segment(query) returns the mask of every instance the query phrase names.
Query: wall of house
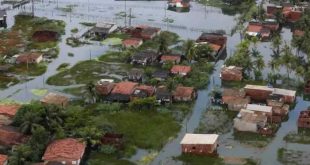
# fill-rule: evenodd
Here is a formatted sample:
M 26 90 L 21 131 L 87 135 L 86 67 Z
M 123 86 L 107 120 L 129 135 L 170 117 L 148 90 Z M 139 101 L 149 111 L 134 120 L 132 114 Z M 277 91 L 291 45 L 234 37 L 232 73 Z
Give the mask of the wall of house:
M 308 119 L 299 119 L 298 122 L 298 127 L 303 128 L 310 128 L 310 118 Z
M 245 89 L 246 95 L 251 97 L 251 99 L 258 101 L 265 101 L 272 92 L 272 91 L 259 90 L 255 89 Z
M 211 145 L 209 144 L 182 144 L 182 153 L 187 153 L 201 155 L 211 155 L 215 153 L 217 145 L 217 143 Z
M 258 130 L 257 125 L 256 123 L 252 123 L 241 120 L 237 118 L 235 118 L 234 121 L 234 128 L 239 131 L 250 132 L 258 133 L 257 132 Z

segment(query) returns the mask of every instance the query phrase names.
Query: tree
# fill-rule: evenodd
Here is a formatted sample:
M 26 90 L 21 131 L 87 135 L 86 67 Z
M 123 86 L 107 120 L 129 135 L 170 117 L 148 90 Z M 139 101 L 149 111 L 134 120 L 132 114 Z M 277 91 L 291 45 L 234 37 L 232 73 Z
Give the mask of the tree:
M 190 64 L 191 62 L 196 56 L 196 46 L 194 41 L 192 40 L 188 40 L 184 42 L 183 47 L 185 56 L 189 62 Z
M 154 109 L 156 105 L 156 98 L 154 97 L 149 97 L 145 98 L 142 98 L 136 99 L 130 102 L 129 104 L 129 108 L 133 110 L 137 109 L 139 110 L 143 110 Z
M 280 63 L 282 66 L 286 68 L 287 72 L 287 77 L 289 81 L 290 75 L 290 74 L 292 71 L 296 66 L 296 59 L 292 52 L 291 48 L 290 47 L 290 46 L 285 43 L 285 44 L 282 50 L 281 51 Z
M 280 55 L 280 47 L 282 44 L 282 40 L 280 36 L 281 35 L 275 35 L 277 36 L 273 37 L 272 42 L 273 55 L 271 55 L 275 58 L 278 58 Z
M 22 145 L 19 145 L 13 148 L 9 158 L 10 165 L 22 165 L 26 164 L 27 160 L 28 157 L 31 156 L 32 152 L 32 150 L 30 146 L 25 144 L 20 144 Z
M 158 49 L 158 53 L 163 54 L 164 54 L 168 53 L 169 49 L 168 48 L 169 45 L 168 44 L 167 38 L 163 35 L 159 35 L 158 43 L 159 43 Z
M 85 95 L 83 96 L 86 96 L 86 102 L 93 104 L 96 103 L 98 97 L 95 87 L 95 85 L 92 81 L 90 82 L 85 86 L 86 90 L 85 91 Z
M 101 139 L 104 133 L 104 131 L 95 127 L 91 126 L 86 126 L 84 127 L 78 128 L 75 133 L 75 136 L 82 138 L 87 142 L 87 145 L 92 147 L 100 143 L 100 139 Z
M 39 124 L 42 120 L 42 118 L 35 113 L 34 113 L 29 112 L 25 114 L 24 119 L 21 125 L 20 126 L 21 132 L 28 134 L 32 131 L 33 131 L 34 128 L 39 125 Z
M 196 46 L 195 51 L 196 49 L 195 54 L 198 61 L 201 58 L 207 58 L 212 60 L 216 60 L 214 59 L 217 58 L 212 56 L 213 50 L 210 46 L 209 44 L 200 44 Z

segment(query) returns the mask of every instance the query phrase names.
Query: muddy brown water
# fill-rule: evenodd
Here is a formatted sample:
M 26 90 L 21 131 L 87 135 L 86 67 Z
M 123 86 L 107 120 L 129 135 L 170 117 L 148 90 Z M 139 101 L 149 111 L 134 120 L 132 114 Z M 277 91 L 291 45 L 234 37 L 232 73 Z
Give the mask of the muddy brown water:
M 0 99 L 11 99 L 24 102 L 39 98 L 30 92 L 31 89 L 45 88 L 53 92 L 61 91 L 64 87 L 49 86 L 45 82 L 47 78 L 57 73 L 56 68 L 64 62 L 68 63 L 72 66 L 81 61 L 100 56 L 110 49 L 109 47 L 98 44 L 88 45 L 76 48 L 73 48 L 65 44 L 65 39 L 71 35 L 70 30 L 74 28 L 85 29 L 79 22 L 92 22 L 105 21 L 114 22 L 121 26 L 124 26 L 124 19 L 117 16 L 117 14 L 123 11 L 125 7 L 123 1 L 104 0 L 100 1 L 96 0 L 58 0 L 58 4 L 54 1 L 44 1 L 36 2 L 35 9 L 35 15 L 49 17 L 47 18 L 64 20 L 67 24 L 66 29 L 66 35 L 63 36 L 59 45 L 60 49 L 60 53 L 57 59 L 53 60 L 48 66 L 47 72 L 44 75 L 36 77 L 30 81 L 21 83 L 4 90 L 0 91 Z M 189 13 L 178 13 L 171 11 L 165 11 L 166 3 L 162 1 L 149 2 L 145 1 L 127 2 L 127 9 L 132 8 L 132 14 L 135 18 L 131 20 L 132 25 L 144 24 L 159 27 L 165 30 L 173 31 L 180 35 L 182 39 L 195 39 L 204 31 L 224 30 L 228 35 L 234 27 L 236 23 L 235 18 L 238 16 L 229 16 L 222 13 L 221 9 L 203 6 L 196 3 L 192 3 L 192 7 Z M 233 140 L 232 132 L 220 136 L 220 145 L 218 151 L 221 156 L 233 156 L 238 157 L 260 159 L 262 163 L 260 164 L 269 165 L 280 164 L 277 160 L 277 150 L 282 147 L 299 150 L 308 150 L 309 145 L 293 144 L 286 144 L 282 139 L 288 132 L 297 130 L 296 121 L 300 110 L 304 110 L 310 103 L 298 96 L 296 108 L 289 113 L 290 117 L 288 121 L 284 122 L 274 138 L 266 148 L 260 149 L 243 145 Z M 193 132 L 198 127 L 200 118 L 209 105 L 209 93 L 215 85 L 221 85 L 219 77 L 219 71 L 224 61 L 219 61 L 216 65 L 215 71 L 211 76 L 210 84 L 205 89 L 198 92 L 198 97 L 192 112 L 182 124 L 182 128 L 177 137 L 165 145 L 151 164 L 156 165 L 162 164 L 167 165 L 176 165 L 182 163 L 170 159 L 181 154 L 179 143 L 186 132 Z M 240 41 L 240 34 L 236 34 L 228 36 L 227 49 L 228 56 L 234 52 L 236 46 Z M 270 60 L 271 49 L 270 42 L 258 43 L 258 48 L 266 61 Z M 16 9 L 8 11 L 8 26 L 11 27 L 14 23 L 14 16 L 21 11 L 30 11 L 30 5 L 26 5 L 24 9 Z M 136 162 L 149 153 L 145 150 L 138 150 L 137 154 L 129 159 Z M 72 4 L 77 5 L 74 9 L 72 13 L 66 13 L 56 9 L 57 7 L 64 7 Z M 281 35 L 285 41 L 290 42 L 292 35 L 289 29 L 283 28 Z M 173 19 L 174 23 L 166 23 L 162 21 L 166 17 Z M 67 53 L 74 53 L 74 57 L 69 57 Z M 263 70 L 265 76 L 269 69 L 267 68 Z M 285 69 L 280 71 L 285 74 Z M 233 146 L 228 148 L 227 146 Z

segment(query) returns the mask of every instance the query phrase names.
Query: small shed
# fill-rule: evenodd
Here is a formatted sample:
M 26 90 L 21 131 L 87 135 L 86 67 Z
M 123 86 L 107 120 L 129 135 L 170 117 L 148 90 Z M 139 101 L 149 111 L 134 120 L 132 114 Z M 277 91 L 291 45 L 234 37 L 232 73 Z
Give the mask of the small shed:
M 264 128 L 267 124 L 267 120 L 268 120 L 266 115 L 258 114 L 256 114 L 252 111 L 242 109 L 234 120 L 234 128 L 238 131 L 247 132 L 251 132 L 258 133 L 259 129 Z
M 34 52 L 30 52 L 28 53 L 19 54 L 21 55 L 17 56 L 16 61 L 17 64 L 37 64 L 41 62 L 42 60 L 43 62 L 43 55 L 42 53 Z
M 69 102 L 69 98 L 65 96 L 59 94 L 53 93 L 49 93 L 40 100 L 42 104 L 46 105 L 50 104 L 59 106 L 64 107 L 66 107 L 67 106 Z
M 93 28 L 89 30 L 89 33 L 88 31 L 90 37 L 98 37 L 103 38 L 103 39 L 107 37 L 107 35 L 112 33 L 116 31 L 118 28 L 118 26 L 117 25 L 113 23 L 104 22 L 100 22 L 96 24 Z
M 203 155 L 215 155 L 217 152 L 218 141 L 219 135 L 215 134 L 186 134 L 183 138 L 181 142 L 182 153 L 188 154 Z
M 192 87 L 190 87 L 178 86 L 173 93 L 173 99 L 176 101 L 192 101 L 197 98 L 197 94 L 196 90 Z
M 134 64 L 145 65 L 143 66 L 147 65 L 157 63 L 159 59 L 159 54 L 152 50 L 144 50 L 146 51 L 141 51 L 134 54 L 131 58 L 131 64 Z

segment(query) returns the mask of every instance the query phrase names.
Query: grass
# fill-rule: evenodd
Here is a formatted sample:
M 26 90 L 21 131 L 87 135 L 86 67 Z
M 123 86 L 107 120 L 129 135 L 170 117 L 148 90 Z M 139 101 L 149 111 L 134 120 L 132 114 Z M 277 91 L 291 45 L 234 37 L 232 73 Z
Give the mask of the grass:
M 10 68 L 10 71 L 15 74 L 22 75 L 35 76 L 39 76 L 45 73 L 47 68 L 47 65 L 43 63 L 39 63 L 41 64 L 29 64 L 27 69 L 27 64 L 20 64 L 13 66 L 15 67 Z
M 85 22 L 80 22 L 81 25 L 88 26 L 89 27 L 97 25 L 95 24 L 97 23 Z
M 82 86 L 81 87 L 67 88 L 63 90 L 63 92 L 76 96 L 82 96 L 84 91 L 84 88 L 86 87 Z
M 308 164 L 308 163 L 310 160 L 309 156 L 309 152 L 308 151 L 304 151 L 292 150 L 284 148 L 280 148 L 279 150 L 278 148 L 277 156 L 279 162 L 283 164 L 291 165 Z
M 108 52 L 105 54 L 99 57 L 99 60 L 105 62 L 115 62 L 122 63 L 127 61 L 128 59 L 128 57 L 125 51 L 123 52 L 109 51 L 111 52 Z
M 105 164 L 114 165 L 135 165 L 135 164 L 127 160 L 119 159 L 118 160 L 116 155 L 109 155 L 102 153 L 92 153 L 90 156 L 90 158 L 88 162 L 89 165 L 101 165 Z
M 45 96 L 43 95 L 47 94 L 48 90 L 46 89 L 31 89 L 31 93 L 37 96 Z
M 299 130 L 298 133 L 291 132 L 284 137 L 284 141 L 291 143 L 307 144 L 310 144 L 310 131 L 308 130 Z
M 71 65 L 68 63 L 64 63 L 60 64 L 57 68 L 57 71 L 61 71 L 66 69 Z
M 113 46 L 117 45 L 121 45 L 122 43 L 122 39 L 113 37 L 114 38 L 108 38 L 103 41 L 102 42 L 103 45 Z
M 118 113 L 114 113 L 106 114 L 105 115 L 109 122 L 114 126 L 116 131 L 119 132 L 124 133 L 127 139 L 127 143 L 131 144 L 139 148 L 148 149 L 160 150 L 166 142 L 170 139 L 175 137 L 180 129 L 180 126 L 173 118 L 170 113 L 160 113 L 153 111 L 149 111 L 122 111 Z
M 195 165 L 224 165 L 224 163 L 222 159 L 217 157 L 203 156 L 196 155 L 182 154 L 182 155 L 175 158 L 174 159 L 184 162 L 184 164 Z
M 270 137 L 263 136 L 256 133 L 248 132 L 240 132 L 234 131 L 233 135 L 235 140 L 239 141 L 244 144 L 250 145 L 255 147 L 262 148 L 268 145 L 272 138 Z
M 90 60 L 86 61 L 80 62 L 69 69 L 60 72 L 53 76 L 48 78 L 47 83 L 50 85 L 62 86 L 66 86 L 76 84 L 86 84 L 90 82 L 91 81 L 95 82 L 101 79 L 105 78 L 119 80 L 119 77 L 111 76 L 110 76 L 112 73 L 118 75 L 126 75 L 127 73 L 127 69 L 122 65 L 112 65 L 98 61 L 93 60 Z
M 13 77 L 8 77 L 4 75 L 0 74 L 0 89 L 4 89 L 8 87 L 8 84 L 13 85 L 17 84 L 18 82 L 19 84 L 19 80 L 17 78 Z

